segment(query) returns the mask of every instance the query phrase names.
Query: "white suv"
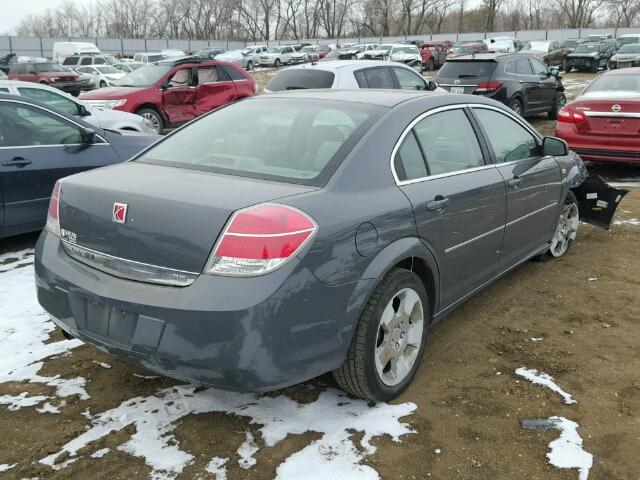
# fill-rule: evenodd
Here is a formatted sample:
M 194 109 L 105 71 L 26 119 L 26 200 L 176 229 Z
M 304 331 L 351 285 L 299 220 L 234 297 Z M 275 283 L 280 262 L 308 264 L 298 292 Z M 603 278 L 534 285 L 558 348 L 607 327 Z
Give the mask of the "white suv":
M 279 46 L 271 47 L 268 52 L 260 55 L 259 60 L 259 64 L 262 66 L 270 66 L 279 67 L 284 64 L 288 64 L 291 60 L 292 55 L 295 51 L 292 46 L 288 46 Z

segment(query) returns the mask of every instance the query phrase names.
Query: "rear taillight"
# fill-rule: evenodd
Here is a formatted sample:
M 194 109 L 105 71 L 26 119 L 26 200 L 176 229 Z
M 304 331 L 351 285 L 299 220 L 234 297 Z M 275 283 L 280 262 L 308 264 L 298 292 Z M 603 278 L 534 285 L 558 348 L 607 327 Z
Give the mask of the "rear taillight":
M 60 191 L 61 182 L 59 179 L 55 184 L 53 190 L 50 200 L 48 210 L 46 225 L 46 229 L 57 236 L 60 236 L 59 209 Z
M 572 110 L 566 107 L 562 107 L 558 113 L 558 117 L 557 118 L 558 122 L 567 123 L 571 123 L 575 124 L 579 123 L 584 122 L 586 117 L 583 113 Z
M 282 266 L 298 252 L 316 234 L 317 226 L 313 219 L 303 212 L 288 206 L 276 204 L 262 204 L 238 211 L 233 215 L 219 239 L 205 268 L 205 273 L 234 276 L 253 276 L 266 274 Z
M 501 88 L 503 84 L 502 82 L 496 81 L 492 81 L 488 82 L 483 82 L 479 83 L 475 90 L 475 92 L 481 93 L 492 92 L 497 90 Z

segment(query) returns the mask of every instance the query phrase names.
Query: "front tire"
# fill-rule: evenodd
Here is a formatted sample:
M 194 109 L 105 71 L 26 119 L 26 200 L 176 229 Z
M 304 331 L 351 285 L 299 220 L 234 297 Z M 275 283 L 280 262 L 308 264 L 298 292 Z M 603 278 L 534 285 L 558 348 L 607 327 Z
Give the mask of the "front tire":
M 151 108 L 142 108 L 137 111 L 136 114 L 146 119 L 151 123 L 151 127 L 159 134 L 161 134 L 164 128 L 164 122 L 160 114 L 155 110 Z
M 433 59 L 429 59 L 429 60 L 426 65 L 426 70 L 429 71 L 434 71 L 435 68 L 434 61 Z
M 276 59 L 274 63 L 274 67 L 277 68 L 278 68 L 281 66 L 281 62 L 280 59 Z
M 340 387 L 350 394 L 375 402 L 388 401 L 396 397 L 409 386 L 419 366 L 424 349 L 430 312 L 430 303 L 423 283 L 415 273 L 405 269 L 395 268 L 386 275 L 372 293 L 362 313 L 353 336 L 345 362 L 333 374 Z
M 598 62 L 597 60 L 593 62 L 590 68 L 590 72 L 593 73 L 598 73 L 599 69 L 599 60 Z
M 253 68 L 253 63 L 252 61 L 248 61 L 246 70 L 249 71 L 253 70 L 254 66 Z
M 564 60 L 563 63 L 563 71 L 566 73 L 570 73 L 572 69 L 572 67 L 570 63 L 566 60 Z
M 566 198 L 557 223 L 555 232 L 548 250 L 540 256 L 540 260 L 544 261 L 563 256 L 568 251 L 576 237 L 579 223 L 579 212 L 577 200 L 574 194 L 570 191 Z
M 106 88 L 107 86 L 106 82 L 105 81 L 101 81 L 99 85 L 100 88 Z

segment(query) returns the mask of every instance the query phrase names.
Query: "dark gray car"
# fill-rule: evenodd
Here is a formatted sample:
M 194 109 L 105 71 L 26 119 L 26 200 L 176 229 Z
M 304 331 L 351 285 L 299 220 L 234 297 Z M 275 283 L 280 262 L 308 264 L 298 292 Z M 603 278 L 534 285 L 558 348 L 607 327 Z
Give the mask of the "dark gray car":
M 332 91 L 279 92 L 233 104 L 189 124 L 128 163 L 64 178 L 54 193 L 47 228 L 36 247 L 36 282 L 39 302 L 63 330 L 126 360 L 179 379 L 239 390 L 269 390 L 290 385 L 330 371 L 347 392 L 375 401 L 392 399 L 408 386 L 419 365 L 429 326 L 478 290 L 532 256 L 551 258 L 564 255 L 577 233 L 579 206 L 573 188 L 581 199 L 586 196 L 579 186 L 588 176 L 583 163 L 561 140 L 543 137 L 499 102 L 468 95 L 453 96 L 393 91 Z M 609 188 L 596 180 L 589 191 Z M 608 207 L 612 214 L 618 199 Z

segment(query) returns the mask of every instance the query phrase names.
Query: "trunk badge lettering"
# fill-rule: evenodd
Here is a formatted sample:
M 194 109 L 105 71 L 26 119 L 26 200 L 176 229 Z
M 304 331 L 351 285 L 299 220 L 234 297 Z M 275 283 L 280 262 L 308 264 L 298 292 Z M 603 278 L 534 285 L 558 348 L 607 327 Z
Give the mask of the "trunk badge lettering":
M 614 104 L 611 108 L 612 111 L 617 113 L 618 112 L 621 110 L 621 106 L 617 104 Z
M 124 224 L 126 221 L 127 207 L 129 206 L 126 204 L 115 202 L 113 206 L 113 213 L 112 220 L 117 223 Z

